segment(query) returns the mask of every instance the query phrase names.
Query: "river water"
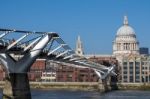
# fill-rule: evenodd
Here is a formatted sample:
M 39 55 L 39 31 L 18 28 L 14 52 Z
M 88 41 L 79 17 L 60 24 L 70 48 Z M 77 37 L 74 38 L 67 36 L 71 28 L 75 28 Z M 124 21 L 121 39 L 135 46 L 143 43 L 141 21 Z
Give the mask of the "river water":
M 99 92 L 95 91 L 79 91 L 63 90 L 32 90 L 32 99 L 150 99 L 150 91 L 114 91 L 106 93 L 103 93 L 103 94 Z M 0 90 L 0 99 L 1 99 L 2 95 L 2 90 Z

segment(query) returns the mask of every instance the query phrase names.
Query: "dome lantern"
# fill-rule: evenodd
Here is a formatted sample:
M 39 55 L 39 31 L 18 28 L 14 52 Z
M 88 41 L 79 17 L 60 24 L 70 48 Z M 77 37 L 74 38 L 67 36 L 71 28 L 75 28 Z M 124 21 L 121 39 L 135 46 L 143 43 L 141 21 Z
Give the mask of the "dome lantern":
M 128 20 L 127 16 L 124 16 L 124 20 L 123 24 L 126 25 L 128 25 Z

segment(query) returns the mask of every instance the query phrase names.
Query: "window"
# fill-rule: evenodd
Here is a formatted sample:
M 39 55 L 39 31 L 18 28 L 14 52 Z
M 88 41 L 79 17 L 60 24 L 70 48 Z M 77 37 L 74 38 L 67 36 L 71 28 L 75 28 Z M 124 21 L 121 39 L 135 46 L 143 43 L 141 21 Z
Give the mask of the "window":
M 132 70 L 133 66 L 133 62 L 129 62 L 129 66 Z
M 124 76 L 124 79 L 127 79 L 127 76 Z
M 139 79 L 141 77 L 137 76 L 136 75 L 136 79 Z
M 138 70 L 140 69 L 140 62 L 136 62 L 135 65 L 135 69 Z
M 144 69 L 144 66 L 141 68 Z
M 125 51 L 126 49 L 126 43 L 122 44 L 124 45 L 123 48 Z
M 133 71 L 130 71 L 130 75 L 133 76 Z
M 144 68 L 147 70 L 147 67 Z
M 139 74 L 140 72 L 141 71 L 136 71 L 136 74 Z
M 127 71 L 122 72 L 125 74 L 127 74 Z
M 144 62 L 140 63 L 143 65 L 144 65 Z
M 124 66 L 123 69 L 126 70 L 127 70 L 127 67 Z
M 123 65 L 123 69 L 126 70 L 127 70 L 127 62 L 124 62 Z
M 130 76 L 130 82 L 133 82 L 133 76 Z
M 127 62 L 123 62 L 123 65 L 126 66 L 127 66 Z

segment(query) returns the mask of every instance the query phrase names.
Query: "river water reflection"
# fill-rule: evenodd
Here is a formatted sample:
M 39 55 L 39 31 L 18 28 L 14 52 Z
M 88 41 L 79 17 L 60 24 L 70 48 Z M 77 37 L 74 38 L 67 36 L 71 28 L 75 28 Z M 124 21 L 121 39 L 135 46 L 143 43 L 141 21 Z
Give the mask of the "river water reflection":
M 150 99 L 150 91 L 115 91 L 102 94 L 96 91 L 81 91 L 65 90 L 32 90 L 32 99 Z M 0 99 L 1 99 L 2 95 L 2 90 L 0 90 Z

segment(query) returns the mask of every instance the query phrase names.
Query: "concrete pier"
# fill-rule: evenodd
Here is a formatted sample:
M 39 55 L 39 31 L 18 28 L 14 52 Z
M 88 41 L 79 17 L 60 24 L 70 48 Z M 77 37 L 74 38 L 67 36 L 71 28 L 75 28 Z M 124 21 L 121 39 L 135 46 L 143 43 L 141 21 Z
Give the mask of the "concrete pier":
M 31 95 L 29 82 L 27 73 L 10 73 L 6 78 L 4 87 L 3 92 L 3 99 L 31 99 Z

